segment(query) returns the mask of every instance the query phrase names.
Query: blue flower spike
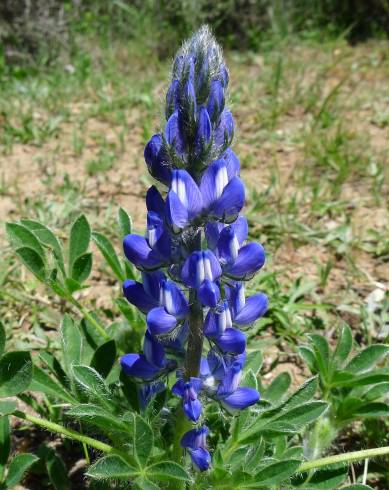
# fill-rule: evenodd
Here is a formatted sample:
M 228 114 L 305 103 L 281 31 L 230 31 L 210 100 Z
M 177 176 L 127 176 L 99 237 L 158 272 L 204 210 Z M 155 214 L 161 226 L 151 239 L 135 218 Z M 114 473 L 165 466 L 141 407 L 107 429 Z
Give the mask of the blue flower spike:
M 153 136 L 145 147 L 144 156 L 149 173 L 161 184 L 149 188 L 146 194 L 147 218 L 145 234 L 128 234 L 123 241 L 124 255 L 140 272 L 141 280 L 127 279 L 123 284 L 124 297 L 145 316 L 147 328 L 145 333 L 142 353 L 125 354 L 120 361 L 123 372 L 137 381 L 140 406 L 144 411 L 157 394 L 165 390 L 175 370 L 177 379 L 170 391 L 181 399 L 177 408 L 194 426 L 181 436 L 181 446 L 197 471 L 207 471 L 211 465 L 211 456 L 207 446 L 208 429 L 204 423 L 207 416 L 207 400 L 216 401 L 229 414 L 258 403 L 260 396 L 255 389 L 241 386 L 246 355 L 246 335 L 242 330 L 250 327 L 265 314 L 268 308 L 268 298 L 261 291 L 246 298 L 245 285 L 265 264 L 265 252 L 261 244 L 248 242 L 249 228 L 247 220 L 241 213 L 245 202 L 245 187 L 240 175 L 240 162 L 231 147 L 235 130 L 235 120 L 226 104 L 229 76 L 220 48 L 207 27 L 203 27 L 182 46 L 174 61 L 170 83 L 167 91 L 165 110 L 166 122 L 161 132 Z

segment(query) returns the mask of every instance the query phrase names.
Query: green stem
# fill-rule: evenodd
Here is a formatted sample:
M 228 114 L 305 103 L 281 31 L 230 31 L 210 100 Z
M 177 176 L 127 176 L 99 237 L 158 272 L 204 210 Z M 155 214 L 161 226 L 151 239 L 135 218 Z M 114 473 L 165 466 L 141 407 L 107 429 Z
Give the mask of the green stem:
M 389 446 L 384 446 L 386 447 L 382 447 L 358 451 L 352 452 L 336 455 L 326 457 L 306 462 L 301 465 L 298 470 L 300 472 L 305 472 L 313 469 L 317 469 L 326 466 L 339 463 L 349 463 L 355 461 L 362 460 L 368 458 L 373 458 L 382 456 L 389 455 Z
M 80 304 L 77 300 L 72 297 L 70 301 L 82 314 L 93 326 L 106 341 L 110 340 L 111 338 L 100 323 L 93 317 L 85 307 Z
M 118 452 L 113 447 L 109 445 L 85 435 L 71 429 L 68 429 L 58 424 L 45 419 L 28 414 L 17 410 L 12 414 L 21 419 L 26 420 L 34 424 L 44 428 L 51 432 L 58 433 L 64 435 L 64 436 L 88 445 L 96 449 L 106 453 L 113 453 Z

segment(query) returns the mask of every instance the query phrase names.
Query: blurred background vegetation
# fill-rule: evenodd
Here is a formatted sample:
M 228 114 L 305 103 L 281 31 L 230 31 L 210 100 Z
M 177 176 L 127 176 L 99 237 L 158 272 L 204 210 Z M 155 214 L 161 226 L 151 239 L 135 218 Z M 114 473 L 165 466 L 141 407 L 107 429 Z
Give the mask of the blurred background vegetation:
M 37 63 L 51 64 L 59 56 L 71 56 L 79 46 L 80 36 L 98 36 L 102 43 L 108 43 L 116 40 L 134 42 L 141 40 L 142 49 L 162 59 L 173 54 L 179 42 L 203 23 L 209 23 L 224 46 L 233 49 L 257 49 L 279 40 L 295 35 L 303 38 L 344 37 L 353 43 L 372 37 L 385 37 L 389 31 L 389 0 L 383 0 L 111 0 L 1 0 L 0 5 L 0 39 L 1 43 L 0 64 L 2 72 L 9 66 L 32 64 Z

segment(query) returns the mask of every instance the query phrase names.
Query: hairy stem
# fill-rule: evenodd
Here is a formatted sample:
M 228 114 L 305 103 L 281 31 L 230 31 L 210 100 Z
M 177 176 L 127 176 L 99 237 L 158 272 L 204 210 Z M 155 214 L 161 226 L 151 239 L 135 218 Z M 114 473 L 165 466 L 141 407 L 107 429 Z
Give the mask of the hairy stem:
M 305 472 L 313 469 L 317 469 L 326 466 L 339 463 L 349 463 L 355 461 L 362 460 L 368 458 L 381 457 L 379 456 L 389 455 L 389 446 L 385 446 L 387 447 L 382 447 L 358 451 L 352 452 L 336 455 L 326 457 L 306 462 L 302 464 L 299 468 L 298 472 Z
M 13 415 L 19 418 L 30 422 L 51 432 L 60 434 L 70 439 L 75 440 L 83 444 L 92 447 L 97 450 L 109 454 L 115 454 L 120 456 L 127 461 L 132 462 L 132 460 L 129 455 L 103 442 L 82 434 L 74 430 L 66 428 L 58 424 L 42 418 L 38 417 L 16 410 Z
M 61 434 L 71 439 L 76 440 L 80 442 L 88 445 L 96 449 L 106 453 L 112 453 L 116 451 L 113 447 L 106 444 L 102 442 L 80 433 L 71 429 L 68 429 L 58 424 L 45 419 L 28 414 L 17 410 L 12 414 L 21 419 L 26 420 L 32 423 L 48 430 L 51 432 Z

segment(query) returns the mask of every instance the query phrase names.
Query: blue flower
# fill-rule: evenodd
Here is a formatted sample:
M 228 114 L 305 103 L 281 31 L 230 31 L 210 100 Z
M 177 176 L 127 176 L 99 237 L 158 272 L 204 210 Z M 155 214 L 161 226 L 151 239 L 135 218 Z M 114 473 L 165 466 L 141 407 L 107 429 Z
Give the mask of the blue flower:
M 204 425 L 199 428 L 190 430 L 184 434 L 181 440 L 181 446 L 186 449 L 189 453 L 192 461 L 196 468 L 200 471 L 204 471 L 208 470 L 211 462 L 211 457 L 207 449 L 206 439 L 209 432 L 207 427 Z
M 161 306 L 151 309 L 148 313 L 146 318 L 148 329 L 152 335 L 162 335 L 170 333 L 177 325 L 177 321 L 183 321 L 189 312 L 189 305 L 187 299 L 181 289 L 172 281 L 168 280 L 161 281 L 160 298 L 160 302 Z
M 164 151 L 163 146 L 163 140 L 161 134 L 154 134 L 150 140 L 147 144 L 144 151 L 144 157 L 149 171 L 152 176 L 163 183 L 168 185 L 170 181 L 170 165 L 167 156 Z
M 188 418 L 194 422 L 197 422 L 202 412 L 202 407 L 200 402 L 197 396 L 201 389 L 201 381 L 199 378 L 191 377 L 189 381 L 184 381 L 181 377 L 172 388 L 172 392 L 178 396 L 182 397 L 183 401 L 183 409 L 184 413 Z
M 143 347 L 143 354 L 126 354 L 120 358 L 120 363 L 124 373 L 130 376 L 144 380 L 152 380 L 170 370 L 174 369 L 175 363 L 166 359 L 164 348 L 160 343 L 156 341 L 148 331 L 146 331 Z

